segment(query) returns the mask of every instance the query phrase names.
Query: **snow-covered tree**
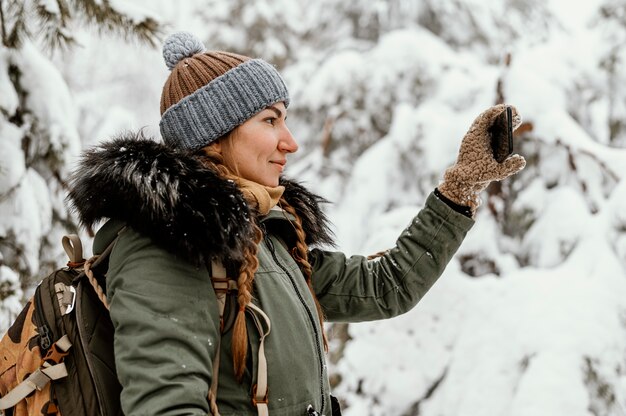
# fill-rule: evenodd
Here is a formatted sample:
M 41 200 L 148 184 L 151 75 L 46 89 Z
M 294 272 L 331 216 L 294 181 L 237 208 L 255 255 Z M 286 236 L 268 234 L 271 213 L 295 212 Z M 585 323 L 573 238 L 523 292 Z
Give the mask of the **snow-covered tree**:
M 0 5 L 0 24 L 2 40 L 0 49 L 0 329 L 5 329 L 19 308 L 24 290 L 34 283 L 33 278 L 40 278 L 60 263 L 60 243 L 62 234 L 77 231 L 76 224 L 63 203 L 65 193 L 64 184 L 73 160 L 81 149 L 81 140 L 77 130 L 78 116 L 72 94 L 60 72 L 42 50 L 73 46 L 72 30 L 78 23 L 93 25 L 103 31 L 117 33 L 154 43 L 158 27 L 156 19 L 147 15 L 142 16 L 121 3 L 112 1 L 74 1 L 68 0 L 46 1 L 1 0 Z
M 623 195 L 625 152 L 618 146 L 615 117 L 626 96 L 615 80 L 624 70 L 620 61 L 609 71 L 606 56 L 619 57 L 618 41 L 597 49 L 601 39 L 623 39 L 622 8 L 607 14 L 607 6 L 589 10 L 584 26 L 571 27 L 560 9 L 534 7 L 532 2 L 516 2 L 500 8 L 495 2 L 445 2 L 424 2 L 418 26 L 387 32 L 364 50 L 335 50 L 316 66 L 300 61 L 286 71 L 292 80 L 303 78 L 308 81 L 295 86 L 294 112 L 318 128 L 304 135 L 307 153 L 295 168 L 338 204 L 332 212 L 343 248 L 353 252 L 373 252 L 390 245 L 453 160 L 461 137 L 474 116 L 489 105 L 503 101 L 516 104 L 525 120 L 516 138 L 516 150 L 530 162 L 524 172 L 502 184 L 494 184 L 485 192 L 477 223 L 442 279 L 415 310 L 390 322 L 350 325 L 336 367 L 337 393 L 348 401 L 347 414 L 429 415 L 450 414 L 495 415 L 578 414 L 617 415 L 624 411 L 626 374 L 626 304 L 620 294 L 626 293 L 626 263 L 623 252 Z M 528 26 L 533 28 L 529 36 L 523 36 Z
M 594 121 L 594 127 L 601 129 L 602 135 L 601 139 L 603 143 L 608 143 L 622 148 L 626 146 L 626 121 L 624 117 L 626 113 L 626 91 L 626 52 L 623 46 L 626 42 L 626 3 L 622 0 L 609 0 L 602 4 L 595 22 L 602 35 L 600 44 L 602 52 L 601 69 L 606 73 L 605 82 L 603 90 L 607 93 L 603 96 L 599 95 L 587 94 L 588 100 L 585 106 L 591 114 L 588 118 Z M 604 122 L 607 118 L 609 121 L 608 125 Z
M 369 254 L 391 246 L 455 157 L 460 140 L 474 117 L 491 104 L 506 102 L 516 105 L 525 120 L 515 137 L 515 151 L 525 156 L 529 164 L 521 174 L 485 190 L 475 226 L 438 283 L 414 310 L 390 321 L 333 326 L 330 357 L 336 394 L 343 400 L 345 415 L 626 415 L 626 277 L 626 131 L 625 0 L 597 0 L 573 4 L 565 0 L 419 0 L 221 1 L 136 0 L 123 3 L 149 8 L 169 25 L 167 31 L 188 30 L 202 38 L 208 48 L 230 50 L 267 60 L 281 67 L 292 96 L 288 123 L 301 145 L 287 172 L 333 202 L 329 209 L 342 251 Z M 69 111 L 55 137 L 81 137 L 83 144 L 105 139 L 123 125 L 146 126 L 158 135 L 158 97 L 167 73 L 159 52 L 118 43 L 96 44 L 85 34 L 67 31 L 84 47 L 55 62 L 71 92 L 81 117 Z M 24 99 L 12 70 L 14 59 L 29 56 L 6 47 L 0 51 L 0 147 L 0 231 L 17 228 L 49 246 L 57 218 L 68 218 L 58 199 L 40 198 L 37 210 L 26 210 L 14 188 L 39 196 L 30 182 L 60 190 L 46 164 L 29 162 L 30 130 L 14 116 Z M 0 294 L 11 292 L 18 267 L 7 268 L 8 260 L 18 258 L 2 239 L 3 269 Z M 72 140 L 43 140 L 37 149 L 58 149 L 51 144 Z

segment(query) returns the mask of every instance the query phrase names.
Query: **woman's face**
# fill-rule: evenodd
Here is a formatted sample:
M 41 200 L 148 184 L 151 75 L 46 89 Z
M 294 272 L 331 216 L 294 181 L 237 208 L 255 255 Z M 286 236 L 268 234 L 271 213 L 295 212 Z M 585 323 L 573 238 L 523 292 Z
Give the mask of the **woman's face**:
M 278 186 L 279 178 L 285 167 L 287 154 L 297 151 L 298 146 L 286 124 L 286 109 L 283 102 L 278 102 L 266 108 L 235 129 L 227 139 L 230 143 L 227 147 L 221 140 L 216 143 L 216 150 L 223 155 L 227 166 L 241 177 L 266 186 Z

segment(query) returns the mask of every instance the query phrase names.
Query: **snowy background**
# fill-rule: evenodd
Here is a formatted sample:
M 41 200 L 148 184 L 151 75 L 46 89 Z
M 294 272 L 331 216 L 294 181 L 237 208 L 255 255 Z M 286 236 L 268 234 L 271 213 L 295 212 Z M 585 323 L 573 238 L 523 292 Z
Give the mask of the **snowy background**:
M 529 165 L 520 175 L 485 191 L 475 226 L 438 283 L 412 312 L 388 321 L 333 326 L 330 360 L 334 393 L 344 401 L 345 415 L 438 416 L 626 415 L 626 65 L 626 0 L 597 0 L 573 3 L 565 0 L 321 0 L 314 2 L 289 0 L 108 1 L 132 24 L 158 20 L 163 34 L 182 29 L 196 33 L 209 48 L 224 49 L 263 58 L 279 66 L 291 90 L 290 125 L 301 146 L 287 172 L 333 202 L 329 209 L 342 251 L 369 254 L 391 246 L 455 158 L 461 138 L 477 114 L 501 100 L 516 105 L 525 122 L 516 136 L 516 151 L 524 155 Z M 4 27 L 0 55 L 0 329 L 3 333 L 37 280 L 48 268 L 64 262 L 59 238 L 76 224 L 63 203 L 64 182 L 80 150 L 125 129 L 144 129 L 149 134 L 158 135 L 160 89 L 168 73 L 157 47 L 97 30 L 96 25 L 74 24 L 63 29 L 77 40 L 73 47 L 51 52 L 35 29 L 18 47 L 7 47 Z M 28 0 L 25 4 L 44 5 L 54 19 L 58 2 Z M 0 2 L 3 9 L 23 2 Z

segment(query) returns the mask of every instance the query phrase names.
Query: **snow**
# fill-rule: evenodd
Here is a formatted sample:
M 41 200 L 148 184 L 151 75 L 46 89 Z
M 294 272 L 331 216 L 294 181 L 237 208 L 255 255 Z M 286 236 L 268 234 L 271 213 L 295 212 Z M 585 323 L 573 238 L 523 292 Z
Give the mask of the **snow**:
M 130 20 L 133 24 L 138 25 L 148 20 L 152 20 L 158 22 L 160 21 L 158 15 L 152 12 L 146 8 L 132 4 L 132 2 L 117 0 L 108 0 L 107 2 L 109 6 L 118 13 L 124 16 Z
M 18 96 L 10 81 L 8 71 L 10 63 L 10 52 L 0 48 L 0 91 L 3 91 L 0 95 L 0 109 L 7 114 L 14 114 L 18 105 Z
M 550 268 L 561 263 L 580 240 L 591 217 L 588 212 L 585 202 L 574 189 L 562 187 L 548 193 L 547 197 L 551 202 L 542 212 L 541 217 L 531 226 L 522 243 L 523 253 L 527 255 L 531 263 L 543 267 Z M 569 215 L 562 215 L 565 211 Z
M 53 15 L 60 15 L 60 11 L 58 2 L 51 0 L 41 0 L 39 3 L 47 12 Z
M 3 282 L 3 292 L 12 292 L 11 295 L 3 299 L 0 303 L 0 328 L 8 328 L 13 321 L 14 321 L 22 307 L 22 291 L 20 288 L 19 276 L 10 268 L 0 264 L 0 282 Z M 0 261 L 3 260 L 0 252 Z
M 77 120 L 76 108 L 66 83 L 58 70 L 32 43 L 26 42 L 22 49 L 16 62 L 21 71 L 21 80 L 27 91 L 26 104 L 31 110 L 40 127 L 44 129 L 47 140 L 43 143 L 35 143 L 34 146 L 44 146 L 40 150 L 43 154 L 49 150 L 57 153 L 68 161 L 77 156 L 81 148 L 80 141 L 76 128 Z
M 16 244 L 23 249 L 20 254 L 19 263 L 32 275 L 38 275 L 40 254 L 43 238 L 51 231 L 52 215 L 52 208 L 48 194 L 48 186 L 38 173 L 29 168 L 26 173 L 21 179 L 18 187 L 14 188 L 10 198 L 0 201 L 0 235 L 13 235 Z
M 18 184 L 25 173 L 25 164 L 24 155 L 21 148 L 21 141 L 23 137 L 23 132 L 18 128 L 12 124 L 4 123 L 0 125 L 0 135 L 3 139 L 0 143 L 0 195 L 6 195 L 13 191 Z
M 73 97 L 57 67 L 30 40 L 25 40 L 21 48 L 13 51 L 1 50 L 0 66 L 3 109 L 0 119 L 0 214 L 1 260 L 0 285 L 10 291 L 3 293 L 2 323 L 8 315 L 9 321 L 19 312 L 20 304 L 32 291 L 32 286 L 51 263 L 58 266 L 61 252 L 61 235 L 67 233 L 68 217 L 62 187 L 58 182 L 69 174 L 70 165 L 78 155 L 82 144 L 77 130 L 78 118 Z M 9 64 L 14 67 L 12 77 L 7 77 Z M 4 298 L 9 292 L 14 294 Z
M 626 114 L 626 71 L 623 64 L 625 31 L 619 15 L 607 19 L 598 12 L 601 5 L 624 8 L 622 0 L 599 0 L 574 4 L 568 1 L 427 0 L 417 3 L 394 1 L 253 2 L 136 0 L 109 3 L 137 23 L 148 16 L 168 24 L 167 31 L 182 29 L 197 32 L 208 46 L 278 61 L 293 97 L 288 120 L 302 147 L 291 159 L 287 173 L 334 203 L 328 209 L 342 252 L 370 254 L 391 247 L 455 159 L 461 139 L 477 115 L 496 102 L 498 81 L 505 101 L 516 106 L 525 122 L 525 132 L 516 136 L 515 150 L 527 157 L 528 167 L 503 185 L 501 195 L 484 191 L 475 225 L 438 282 L 414 310 L 391 320 L 351 325 L 342 358 L 329 369 L 343 378 L 333 391 L 345 402 L 344 415 L 516 415 L 626 415 L 626 129 L 615 130 Z M 84 30 L 74 34 L 83 46 L 60 58 L 48 58 L 29 43 L 19 52 L 0 51 L 0 238 L 13 233 L 30 264 L 17 263 L 30 272 L 55 255 L 50 248 L 64 229 L 52 219 L 69 217 L 62 205 L 63 187 L 52 179 L 50 169 L 21 151 L 24 136 L 37 134 L 36 152 L 52 149 L 61 158 L 60 173 L 68 173 L 78 151 L 123 130 L 145 128 L 148 134 L 158 136 L 158 101 L 167 72 L 159 51 L 112 38 L 100 39 Z M 21 292 L 11 253 L 1 247 L 0 278 L 17 292 L 0 303 L 0 328 L 5 328 L 19 308 Z M 20 67 L 28 94 L 26 104 L 32 114 L 22 126 L 8 121 L 21 103 L 7 71 L 12 62 Z M 328 148 L 321 147 L 324 126 L 331 126 Z M 505 53 L 511 53 L 510 65 L 504 63 Z
M 350 234 L 345 236 L 341 234 L 342 228 L 338 236 L 339 240 L 347 242 L 352 241 L 358 244 L 362 241 L 370 216 L 379 211 L 383 211 L 386 203 L 390 196 L 386 192 L 392 189 L 386 185 L 394 180 L 391 167 L 397 164 L 398 155 L 394 146 L 390 139 L 386 139 L 377 143 L 366 151 L 354 166 L 352 176 L 347 186 L 350 191 L 343 197 L 351 201 L 359 201 L 363 208 L 356 213 L 351 205 L 344 205 L 344 209 L 335 213 L 335 223 L 344 224 L 344 229 L 349 230 Z M 353 253 L 354 248 L 347 243 L 342 248 L 348 253 Z M 386 163 L 379 163 L 382 159 Z M 373 188 L 377 192 L 372 192 Z
M 508 274 L 506 279 L 485 278 L 469 281 L 455 270 L 448 269 L 442 279 L 414 311 L 381 325 L 376 323 L 351 326 L 351 336 L 363 342 L 352 344 L 339 368 L 344 375 L 350 375 L 348 385 L 364 377 L 363 396 L 353 400 L 365 400 L 369 397 L 376 397 L 380 405 L 369 402 L 371 414 L 400 414 L 417 398 L 422 397 L 431 383 L 443 376 L 443 381 L 433 396 L 420 405 L 420 414 L 447 414 L 480 415 L 514 414 L 518 415 L 587 414 L 588 395 L 582 382 L 585 357 L 600 357 L 600 365 L 621 360 L 626 341 L 614 337 L 624 329 L 615 310 L 621 303 L 626 284 L 621 275 L 623 266 L 611 259 L 611 254 L 593 258 L 587 255 L 591 247 L 583 247 L 573 260 L 554 270 L 529 269 Z M 404 387 L 412 386 L 407 399 L 393 393 L 388 382 L 392 380 Z M 394 330 L 402 333 L 393 336 L 393 342 L 381 347 L 381 338 L 390 337 Z M 369 378 L 367 374 L 385 374 L 385 377 Z M 614 391 L 623 403 L 623 393 Z M 599 261 L 606 266 L 602 268 L 594 267 Z M 606 375 L 612 383 L 618 377 Z M 359 414 L 350 407 L 347 414 Z M 418 330 L 407 332 L 407 326 Z

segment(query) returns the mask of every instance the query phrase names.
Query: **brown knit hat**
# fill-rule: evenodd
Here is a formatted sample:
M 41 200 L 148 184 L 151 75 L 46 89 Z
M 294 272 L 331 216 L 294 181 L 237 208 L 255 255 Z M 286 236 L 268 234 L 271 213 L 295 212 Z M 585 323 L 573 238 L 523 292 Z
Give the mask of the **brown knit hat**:
M 283 79 L 275 68 L 265 61 L 223 51 L 206 51 L 204 45 L 192 34 L 185 32 L 178 32 L 168 37 L 165 41 L 163 49 L 163 56 L 171 73 L 166 81 L 162 92 L 160 108 L 161 114 L 160 130 L 165 143 L 171 147 L 189 150 L 195 150 L 210 144 L 270 105 L 279 102 L 289 105 L 289 94 Z
M 249 57 L 232 53 L 220 51 L 208 51 L 203 53 L 198 53 L 190 57 L 186 57 L 173 68 L 170 75 L 166 81 L 162 92 L 160 108 L 161 116 L 170 107 L 184 98 L 228 71 L 236 67 L 242 63 L 251 59 Z

